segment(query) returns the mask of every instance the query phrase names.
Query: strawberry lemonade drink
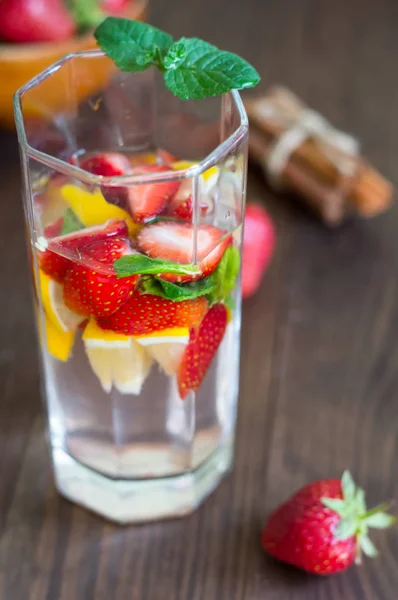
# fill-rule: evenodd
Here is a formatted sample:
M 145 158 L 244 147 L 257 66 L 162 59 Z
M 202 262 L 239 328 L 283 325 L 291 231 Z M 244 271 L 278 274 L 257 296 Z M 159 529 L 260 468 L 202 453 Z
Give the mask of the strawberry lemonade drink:
M 217 98 L 182 101 L 167 89 L 155 68 L 143 72 L 125 73 L 115 68 L 106 88 L 70 110 L 73 91 L 99 62 L 109 69 L 109 59 L 99 51 L 66 58 L 20 90 L 14 101 L 25 181 L 25 206 L 43 376 L 43 389 L 48 409 L 49 433 L 57 487 L 63 495 L 117 522 L 141 521 L 189 513 L 210 493 L 231 466 L 238 390 L 240 310 L 239 272 L 246 175 L 247 120 L 237 91 L 227 92 Z M 41 86 L 64 86 L 69 105 L 53 115 L 41 100 Z M 37 112 L 34 121 L 29 117 L 33 106 Z

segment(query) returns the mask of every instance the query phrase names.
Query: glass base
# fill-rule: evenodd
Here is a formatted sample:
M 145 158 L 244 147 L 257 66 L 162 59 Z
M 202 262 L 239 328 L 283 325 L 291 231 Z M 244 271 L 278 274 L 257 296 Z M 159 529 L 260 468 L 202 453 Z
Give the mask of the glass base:
M 230 471 L 233 460 L 233 440 L 229 440 L 217 448 L 208 459 L 194 470 L 180 475 L 164 478 L 133 480 L 115 480 L 100 474 L 81 464 L 62 449 L 54 448 L 52 453 L 57 487 L 60 493 L 69 500 L 97 513 L 106 518 L 120 524 L 136 523 L 183 516 L 193 512 L 210 494 L 217 486 L 226 473 Z

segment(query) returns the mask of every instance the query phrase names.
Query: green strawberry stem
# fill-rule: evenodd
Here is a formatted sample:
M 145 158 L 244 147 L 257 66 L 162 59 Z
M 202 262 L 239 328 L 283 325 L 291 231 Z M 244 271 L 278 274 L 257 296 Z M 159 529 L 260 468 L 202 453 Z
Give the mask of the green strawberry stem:
M 355 537 L 357 542 L 356 549 L 356 563 L 360 564 L 362 552 L 368 557 L 373 557 L 377 556 L 377 550 L 373 543 L 369 538 L 368 533 L 370 528 L 382 529 L 386 529 L 394 525 L 397 521 L 396 517 L 386 512 L 389 508 L 389 504 L 381 504 L 367 511 L 365 497 L 364 491 L 355 484 L 349 471 L 345 471 L 342 477 L 341 483 L 343 499 L 338 499 L 325 497 L 321 499 L 322 504 L 332 510 L 341 516 L 341 520 L 336 529 L 335 534 L 338 539 L 343 540 Z

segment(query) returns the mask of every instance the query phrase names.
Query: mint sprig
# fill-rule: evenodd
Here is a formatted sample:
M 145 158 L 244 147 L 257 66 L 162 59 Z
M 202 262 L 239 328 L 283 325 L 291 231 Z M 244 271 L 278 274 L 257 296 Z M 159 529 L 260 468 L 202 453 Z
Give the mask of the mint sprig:
M 170 273 L 180 275 L 196 275 L 199 271 L 199 267 L 194 265 L 176 263 L 168 260 L 154 259 L 142 254 L 137 253 L 125 256 L 115 261 L 114 268 L 117 276 L 120 278 L 138 274 L 153 274 L 158 275 L 164 273 Z
M 201 296 L 207 296 L 216 290 L 216 282 L 210 277 L 190 283 L 181 284 L 177 284 L 155 277 L 143 277 L 140 283 L 140 291 L 145 294 L 157 295 L 175 302 L 178 302 L 186 300 L 192 300 Z
M 220 50 L 215 46 L 196 38 L 182 38 L 175 42 L 172 36 L 148 24 L 121 18 L 107 17 L 96 29 L 95 36 L 99 45 L 109 58 L 113 60 L 120 70 L 128 72 L 140 72 L 154 65 L 164 73 L 165 84 L 173 94 L 185 100 L 202 98 L 221 95 L 235 89 L 239 90 L 256 86 L 260 80 L 258 72 L 244 59 L 233 53 Z
M 145 255 L 135 254 L 123 257 L 114 262 L 114 268 L 119 278 L 138 274 L 142 275 L 139 286 L 141 293 L 155 295 L 177 302 L 185 300 L 191 300 L 201 296 L 207 296 L 211 304 L 224 301 L 231 303 L 230 295 L 235 286 L 240 267 L 240 259 L 239 250 L 233 246 L 229 246 L 226 250 L 214 273 L 207 277 L 193 282 L 178 284 L 170 282 L 161 278 L 162 273 L 187 274 L 198 274 L 198 267 L 149 258 Z
M 211 304 L 226 300 L 229 296 L 235 286 L 237 277 L 240 269 L 240 256 L 238 248 L 234 246 L 229 246 L 226 250 L 216 270 L 212 276 L 216 283 L 216 290 L 210 294 L 210 299 Z

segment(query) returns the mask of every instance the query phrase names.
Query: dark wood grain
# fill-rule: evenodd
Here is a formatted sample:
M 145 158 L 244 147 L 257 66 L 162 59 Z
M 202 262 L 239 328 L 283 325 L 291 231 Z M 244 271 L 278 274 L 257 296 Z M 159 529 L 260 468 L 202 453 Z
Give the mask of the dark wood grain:
M 49 455 L 44 438 L 35 343 L 25 255 L 17 145 L 14 136 L 3 134 L 0 139 L 1 212 L 0 217 L 0 378 L 0 600 L 368 600 L 394 600 L 398 593 L 398 531 L 375 535 L 383 557 L 342 575 L 325 579 L 313 578 L 274 563 L 262 554 L 259 544 L 260 527 L 271 509 L 305 481 L 322 476 L 337 476 L 348 466 L 367 490 L 370 502 L 398 498 L 398 281 L 398 208 L 372 222 L 352 222 L 336 232 L 328 232 L 286 200 L 278 199 L 265 190 L 260 174 L 250 172 L 249 197 L 265 201 L 277 224 L 278 236 L 277 254 L 257 296 L 245 303 L 243 319 L 242 375 L 236 464 L 235 471 L 194 515 L 185 519 L 138 527 L 118 528 L 60 498 L 53 488 Z M 152 21 L 178 35 L 198 35 L 239 53 L 255 63 L 263 76 L 262 88 L 276 81 L 286 84 L 341 127 L 360 135 L 367 156 L 398 185 L 395 167 L 398 160 L 398 80 L 395 67 L 397 44 L 398 8 L 395 0 L 351 0 L 332 2 L 325 0 L 248 0 L 244 3 L 237 0 L 153 0 Z

